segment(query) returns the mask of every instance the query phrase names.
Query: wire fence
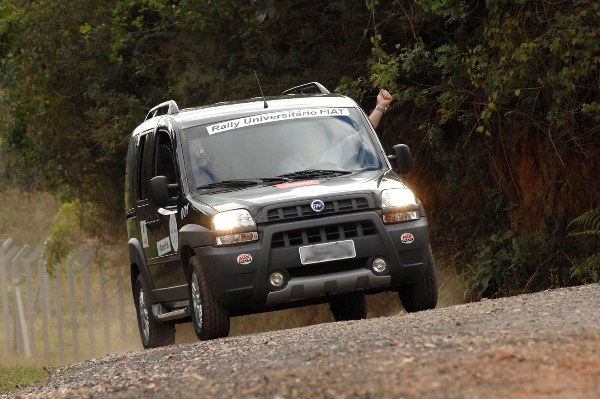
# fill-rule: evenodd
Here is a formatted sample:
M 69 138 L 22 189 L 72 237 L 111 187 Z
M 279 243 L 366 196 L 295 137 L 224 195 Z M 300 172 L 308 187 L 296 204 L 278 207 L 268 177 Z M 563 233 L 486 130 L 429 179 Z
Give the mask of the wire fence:
M 15 246 L 10 238 L 5 240 L 0 248 L 0 300 L 1 304 L 0 333 L 4 335 L 0 342 L 5 347 L 6 353 L 14 358 L 44 358 L 48 363 L 63 364 L 130 349 L 139 342 L 135 312 L 130 295 L 131 291 L 127 267 L 106 268 L 98 267 L 94 261 L 97 256 L 97 248 L 82 245 L 61 264 L 49 271 L 43 255 L 43 247 Z

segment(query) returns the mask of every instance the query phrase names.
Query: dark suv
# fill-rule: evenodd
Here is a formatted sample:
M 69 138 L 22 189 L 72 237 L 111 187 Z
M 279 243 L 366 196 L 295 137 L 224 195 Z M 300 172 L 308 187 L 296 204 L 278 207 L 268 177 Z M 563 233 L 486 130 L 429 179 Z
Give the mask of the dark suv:
M 132 288 L 142 342 L 145 348 L 173 344 L 176 323 L 191 321 L 200 340 L 224 337 L 229 333 L 230 317 L 318 303 L 329 303 L 335 320 L 367 318 L 366 294 L 397 290 L 404 308 L 409 312 L 435 308 L 437 300 L 435 266 L 428 240 L 428 226 L 423 206 L 399 177 L 411 168 L 410 150 L 404 145 L 395 145 L 392 155 L 386 156 L 367 116 L 351 98 L 330 93 L 319 83 L 311 83 L 287 90 L 282 95 L 180 110 L 172 100 L 152 108 L 143 123 L 134 130 L 128 149 L 125 197 Z

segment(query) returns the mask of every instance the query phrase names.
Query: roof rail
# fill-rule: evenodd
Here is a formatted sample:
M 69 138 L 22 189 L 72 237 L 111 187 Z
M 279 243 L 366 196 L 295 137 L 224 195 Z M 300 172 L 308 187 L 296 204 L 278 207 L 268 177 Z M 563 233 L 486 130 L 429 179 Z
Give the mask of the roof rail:
M 317 82 L 312 82 L 304 84 L 285 90 L 281 95 L 292 94 L 311 94 L 315 89 L 321 94 L 331 94 L 324 86 Z M 306 90 L 309 93 L 305 93 Z
M 175 101 L 169 100 L 158 105 L 152 108 L 148 113 L 144 121 L 157 116 L 175 114 L 179 113 L 179 109 Z

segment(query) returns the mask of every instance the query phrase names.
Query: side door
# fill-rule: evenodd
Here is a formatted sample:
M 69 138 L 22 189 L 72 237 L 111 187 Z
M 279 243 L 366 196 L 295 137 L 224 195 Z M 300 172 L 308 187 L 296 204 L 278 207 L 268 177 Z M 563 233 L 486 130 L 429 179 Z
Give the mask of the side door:
M 177 203 L 161 208 L 149 202 L 147 210 L 148 220 L 147 224 L 149 228 L 148 241 L 153 257 L 149 262 L 152 275 L 156 289 L 188 284 L 180 263 L 181 259 L 179 253 L 179 222 L 178 207 Z M 178 188 L 170 189 L 170 197 L 178 198 L 180 194 L 178 168 L 171 136 L 168 131 L 162 129 L 157 131 L 154 138 L 153 165 L 151 178 L 155 176 L 167 176 L 168 184 Z
M 135 212 L 137 216 L 138 226 L 140 233 L 140 239 L 146 259 L 149 262 L 157 256 L 155 248 L 150 246 L 150 235 L 152 231 L 150 225 L 149 181 L 152 174 L 154 133 L 150 130 L 143 133 L 139 136 L 137 155 L 137 168 L 135 172 Z

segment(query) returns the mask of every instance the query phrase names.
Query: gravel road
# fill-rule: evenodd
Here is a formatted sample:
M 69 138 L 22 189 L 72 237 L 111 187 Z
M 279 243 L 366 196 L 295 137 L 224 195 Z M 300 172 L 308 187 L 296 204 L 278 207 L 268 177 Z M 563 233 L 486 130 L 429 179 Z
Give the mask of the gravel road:
M 441 308 L 430 311 L 351 322 L 330 323 L 281 331 L 256 334 L 107 356 L 61 368 L 46 382 L 14 394 L 18 398 L 344 398 L 600 398 L 600 283 L 584 286 L 545 291 L 539 293 Z

